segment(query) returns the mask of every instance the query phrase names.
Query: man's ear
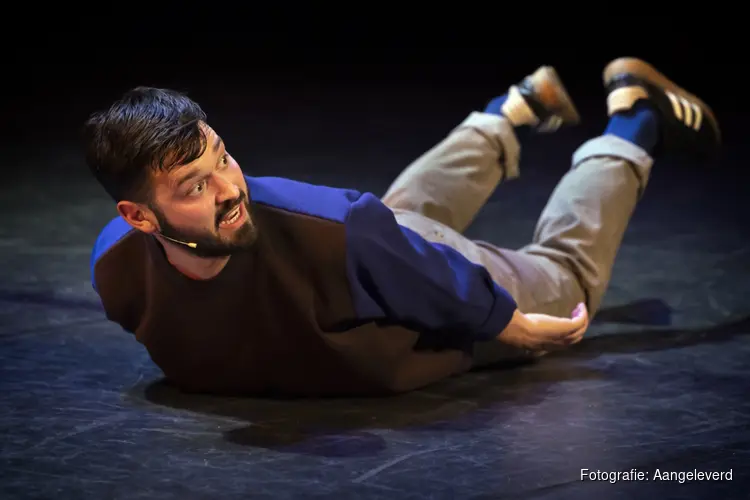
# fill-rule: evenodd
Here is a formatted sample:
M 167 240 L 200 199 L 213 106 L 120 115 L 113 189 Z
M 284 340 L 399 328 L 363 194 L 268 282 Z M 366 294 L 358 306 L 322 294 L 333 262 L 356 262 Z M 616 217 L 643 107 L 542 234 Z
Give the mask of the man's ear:
M 155 233 L 158 229 L 153 221 L 154 220 L 154 216 L 152 212 L 141 205 L 130 201 L 120 201 L 117 205 L 117 211 L 124 220 L 134 228 L 145 233 Z

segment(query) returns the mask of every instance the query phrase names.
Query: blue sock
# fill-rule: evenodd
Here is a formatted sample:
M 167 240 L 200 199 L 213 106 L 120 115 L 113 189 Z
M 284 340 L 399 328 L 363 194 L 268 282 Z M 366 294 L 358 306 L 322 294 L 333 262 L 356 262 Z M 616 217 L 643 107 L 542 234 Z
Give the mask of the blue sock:
M 502 115 L 501 109 L 503 105 L 507 99 L 508 95 L 501 95 L 503 96 L 496 97 L 489 102 L 485 109 L 485 113 L 489 113 L 493 114 Z
M 509 95 L 505 94 L 494 98 L 489 102 L 485 108 L 484 112 L 490 114 L 495 114 L 500 116 L 504 116 L 501 110 L 502 106 L 506 101 Z M 527 136 L 530 133 L 531 127 L 527 125 L 522 125 L 514 127 L 518 141 L 523 141 Z
M 629 110 L 615 113 L 610 119 L 604 134 L 610 134 L 619 137 L 636 145 L 648 153 L 652 154 L 659 140 L 659 129 L 658 114 L 651 104 L 646 101 L 639 101 Z

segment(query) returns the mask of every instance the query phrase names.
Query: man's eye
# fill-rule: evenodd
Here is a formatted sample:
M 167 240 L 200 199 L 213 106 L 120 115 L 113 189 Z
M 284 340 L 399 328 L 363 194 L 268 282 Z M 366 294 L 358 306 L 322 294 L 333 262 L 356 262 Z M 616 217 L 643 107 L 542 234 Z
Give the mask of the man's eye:
M 205 182 L 207 181 L 201 181 L 201 182 L 197 184 L 190 190 L 189 194 L 193 195 L 202 193 L 205 188 Z

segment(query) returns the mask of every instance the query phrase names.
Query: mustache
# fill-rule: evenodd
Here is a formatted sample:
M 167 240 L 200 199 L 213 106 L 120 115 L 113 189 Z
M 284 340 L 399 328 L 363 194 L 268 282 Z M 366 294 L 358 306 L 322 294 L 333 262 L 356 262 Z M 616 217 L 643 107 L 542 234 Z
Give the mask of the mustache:
M 244 192 L 241 192 L 239 197 L 237 199 L 228 201 L 223 203 L 217 213 L 216 224 L 219 225 L 220 221 L 230 212 L 238 206 L 246 201 L 246 196 Z

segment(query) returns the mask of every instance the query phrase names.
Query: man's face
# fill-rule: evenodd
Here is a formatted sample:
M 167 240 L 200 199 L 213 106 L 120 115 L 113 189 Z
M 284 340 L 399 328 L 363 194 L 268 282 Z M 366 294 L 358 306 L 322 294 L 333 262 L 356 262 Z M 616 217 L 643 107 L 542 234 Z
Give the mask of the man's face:
M 257 237 L 257 229 L 252 218 L 248 188 L 239 165 L 226 151 L 223 141 L 212 129 L 206 126 L 207 148 L 203 155 L 196 161 L 167 173 L 157 175 L 155 179 L 154 202 L 149 205 L 159 224 L 159 233 L 168 238 L 186 243 L 196 243 L 196 249 L 183 245 L 185 250 L 202 257 L 222 257 L 251 248 Z

